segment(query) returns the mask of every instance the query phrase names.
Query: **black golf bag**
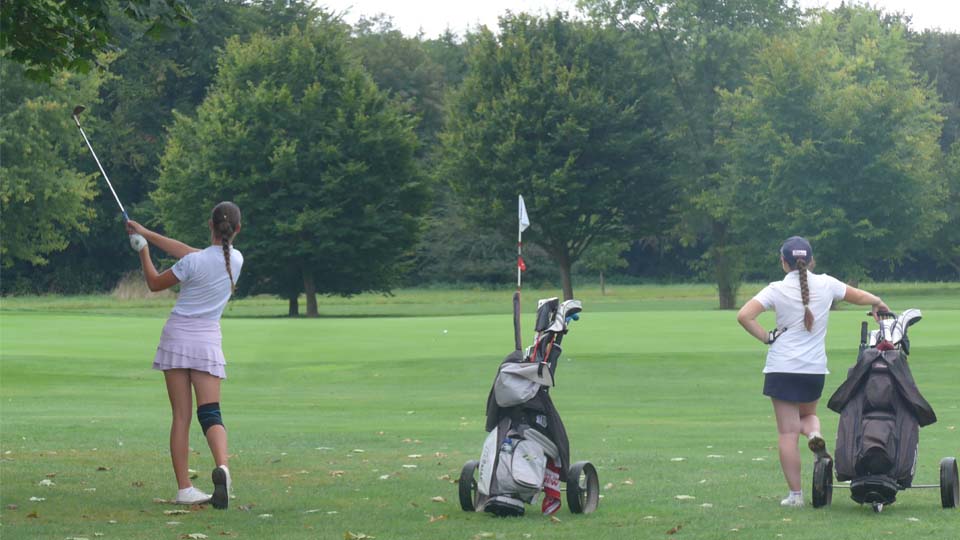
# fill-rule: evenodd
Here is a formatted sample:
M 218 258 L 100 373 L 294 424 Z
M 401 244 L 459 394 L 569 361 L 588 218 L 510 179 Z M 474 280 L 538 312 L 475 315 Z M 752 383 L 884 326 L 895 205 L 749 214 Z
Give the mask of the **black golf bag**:
M 569 322 L 577 318 L 582 304 L 574 299 L 560 303 L 556 297 L 539 301 L 534 344 L 522 352 L 517 350 L 509 354 L 500 365 L 487 399 L 485 430 L 490 432 L 485 441 L 480 459 L 475 466 L 479 475 L 476 481 L 477 496 L 475 501 L 461 499 L 464 506 L 492 513 L 499 516 L 518 516 L 524 514 L 525 504 L 534 502 L 544 488 L 544 482 L 554 485 L 559 494 L 559 482 L 567 482 L 570 451 L 566 430 L 548 392 L 553 385 L 563 337 L 567 331 Z
M 851 497 L 860 504 L 889 505 L 896 500 L 897 491 L 911 486 L 916 468 L 919 428 L 936 422 L 936 416 L 931 406 L 920 393 L 912 376 L 908 362 L 909 342 L 906 336 L 906 329 L 921 318 L 918 310 L 909 310 L 898 318 L 891 317 L 882 321 L 880 329 L 867 338 L 866 323 L 862 324 L 860 352 L 856 363 L 849 371 L 846 379 L 828 401 L 828 408 L 840 414 L 835 454 L 835 470 L 838 481 L 850 481 Z

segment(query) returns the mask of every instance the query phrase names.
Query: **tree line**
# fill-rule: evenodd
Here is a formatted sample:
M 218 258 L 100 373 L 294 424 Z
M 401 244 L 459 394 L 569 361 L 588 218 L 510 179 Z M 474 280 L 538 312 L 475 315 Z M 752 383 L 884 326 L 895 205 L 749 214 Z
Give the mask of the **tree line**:
M 517 194 L 523 194 L 533 223 L 524 235 L 530 280 L 559 284 L 570 298 L 576 275 L 613 273 L 622 279 L 711 281 L 717 284 L 720 308 L 733 308 L 742 281 L 776 277 L 778 245 L 790 234 L 811 238 L 823 270 L 852 283 L 865 279 L 957 280 L 960 273 L 960 35 L 911 29 L 907 17 L 857 5 L 803 12 L 792 0 L 582 0 L 579 15 L 505 13 L 497 28 L 478 27 L 462 35 L 404 36 L 385 15 L 350 24 L 309 2 L 282 0 L 138 0 L 84 3 L 85 13 L 63 13 L 67 7 L 16 0 L 2 4 L 0 128 L 0 292 L 7 294 L 107 291 L 137 263 L 126 251 L 121 219 L 69 114 L 76 103 L 88 106 L 83 126 L 132 218 L 192 244 L 205 243 L 207 212 L 218 200 L 234 200 L 245 213 L 241 249 L 248 261 L 237 294 L 269 294 L 287 298 L 294 315 L 305 292 L 307 314 L 317 314 L 316 294 L 348 295 L 430 283 L 508 283 L 513 270 Z

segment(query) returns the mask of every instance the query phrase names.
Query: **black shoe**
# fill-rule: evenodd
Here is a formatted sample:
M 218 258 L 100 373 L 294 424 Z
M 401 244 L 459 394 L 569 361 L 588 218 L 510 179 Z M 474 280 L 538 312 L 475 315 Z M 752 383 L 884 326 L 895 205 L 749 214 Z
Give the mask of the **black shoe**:
M 214 486 L 214 490 L 211 501 L 214 508 L 219 509 L 227 509 L 229 500 L 230 475 L 228 470 L 224 466 L 219 466 L 212 471 L 212 479 Z

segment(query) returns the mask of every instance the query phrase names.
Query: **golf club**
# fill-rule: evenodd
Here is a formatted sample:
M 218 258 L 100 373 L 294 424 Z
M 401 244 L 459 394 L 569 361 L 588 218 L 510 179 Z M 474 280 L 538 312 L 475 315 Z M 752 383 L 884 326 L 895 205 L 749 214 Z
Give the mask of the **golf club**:
M 86 109 L 82 105 L 78 105 L 73 110 L 72 116 L 85 142 L 94 158 L 99 169 L 107 183 L 122 213 L 125 222 L 130 220 L 112 185 L 84 131 L 81 125 L 78 116 Z

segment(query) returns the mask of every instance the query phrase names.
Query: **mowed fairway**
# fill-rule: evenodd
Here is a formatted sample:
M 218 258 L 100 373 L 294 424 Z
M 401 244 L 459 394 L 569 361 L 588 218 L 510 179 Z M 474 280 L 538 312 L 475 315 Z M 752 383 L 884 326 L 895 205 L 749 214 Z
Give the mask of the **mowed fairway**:
M 0 340 L 0 458 L 0 538 L 14 539 L 179 539 L 198 532 L 212 538 L 285 539 L 344 538 L 347 531 L 384 540 L 400 539 L 793 538 L 901 538 L 950 539 L 960 537 L 960 511 L 940 509 L 939 490 L 909 490 L 880 515 L 856 504 L 839 488 L 829 509 L 780 509 L 779 501 L 786 491 L 777 459 L 775 426 L 769 401 L 761 395 L 764 348 L 738 327 L 734 312 L 715 310 L 710 287 L 622 287 L 605 297 L 584 288 L 584 314 L 566 339 L 553 396 L 570 434 L 573 460 L 591 460 L 599 470 L 603 496 L 598 513 L 574 516 L 564 507 L 553 521 L 531 506 L 522 519 L 501 519 L 460 511 L 454 482 L 464 461 L 478 458 L 483 437 L 484 405 L 498 363 L 512 346 L 510 292 L 400 291 L 394 298 L 366 297 L 320 304 L 327 317 L 309 320 L 266 317 L 285 313 L 286 303 L 253 299 L 235 302 L 223 324 L 229 379 L 224 383 L 222 405 L 230 440 L 235 497 L 226 512 L 200 506 L 183 515 L 164 514 L 179 507 L 153 501 L 172 498 L 176 491 L 167 451 L 169 408 L 161 374 L 149 367 L 171 300 L 125 303 L 108 299 L 4 299 Z M 873 287 L 895 309 L 922 308 L 925 319 L 911 330 L 913 374 L 940 421 L 921 431 L 917 483 L 937 483 L 939 459 L 960 454 L 960 285 Z M 838 386 L 855 354 L 864 310 L 844 305 L 830 317 L 828 395 Z M 195 485 L 209 491 L 212 462 L 198 426 L 193 424 L 191 467 L 200 473 Z M 525 291 L 524 340 L 530 342 L 534 299 L 554 292 Z M 821 405 L 821 417 L 832 448 L 838 416 Z M 808 502 L 812 458 L 805 454 L 804 491 Z M 743 295 L 751 295 L 759 286 L 744 286 Z

